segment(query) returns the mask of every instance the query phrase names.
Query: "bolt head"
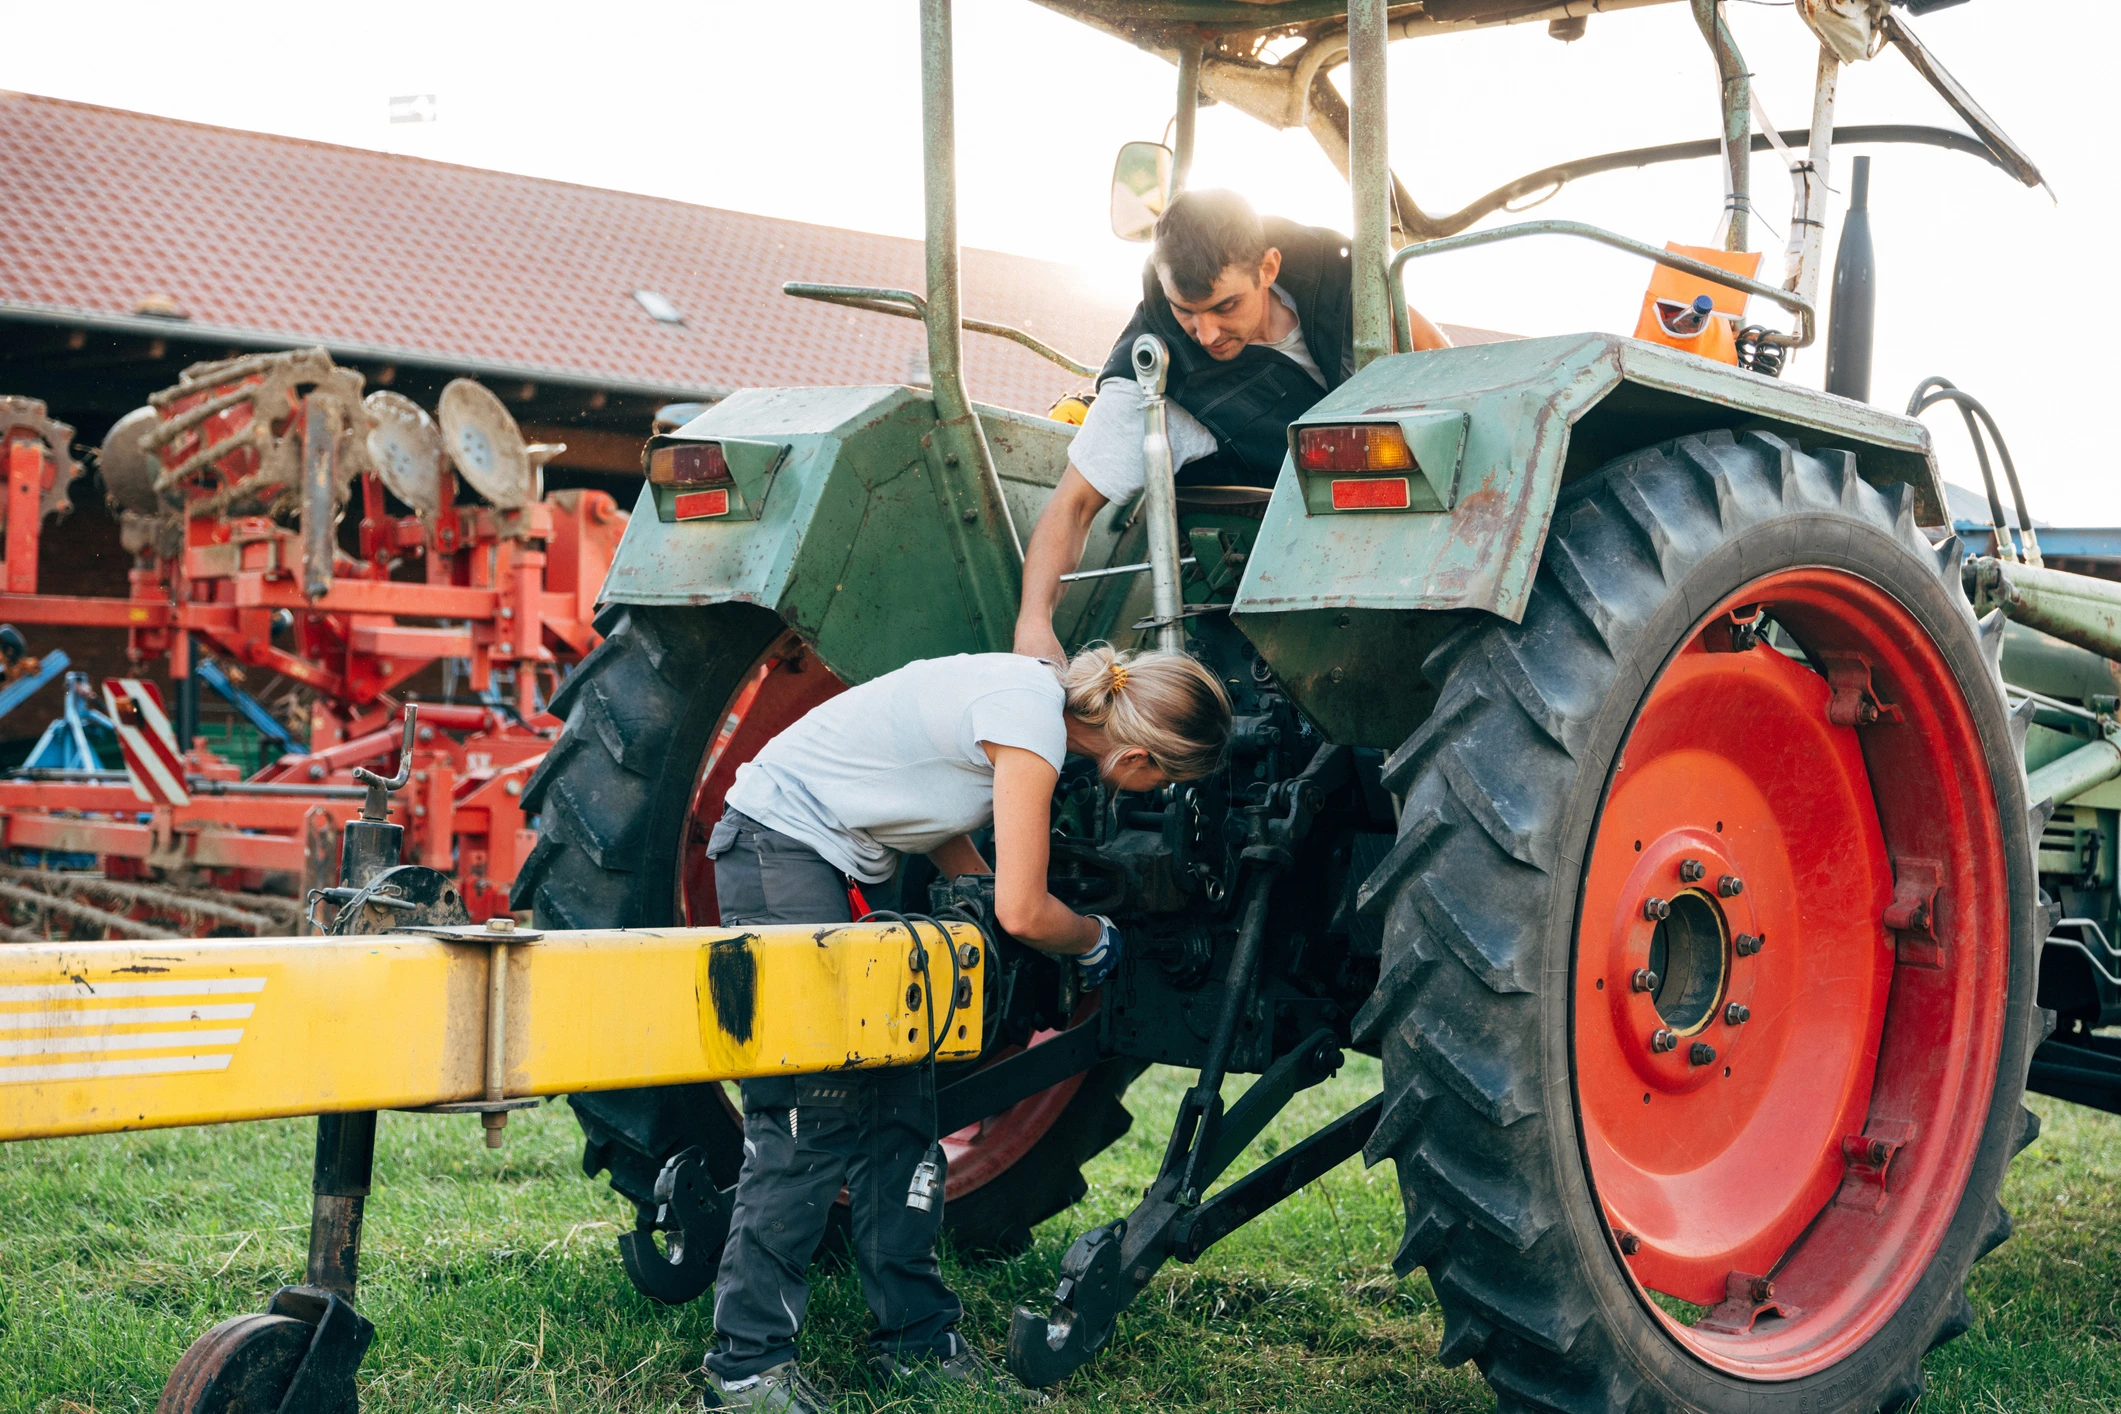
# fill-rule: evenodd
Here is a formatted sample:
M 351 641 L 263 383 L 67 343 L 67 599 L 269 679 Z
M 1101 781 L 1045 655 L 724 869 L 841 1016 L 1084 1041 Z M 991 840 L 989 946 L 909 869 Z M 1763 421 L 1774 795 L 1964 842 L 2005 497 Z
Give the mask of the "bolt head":
M 1750 1017 L 1749 1008 L 1742 1004 L 1733 1002 L 1727 1005 L 1725 1012 L 1725 1020 L 1728 1025 L 1735 1026 L 1744 1024 Z
M 1635 1234 L 1623 1231 L 1616 1233 L 1617 1242 L 1623 1254 L 1630 1256 L 1635 1255 L 1641 1248 L 1641 1239 Z
M 1670 914 L 1670 903 L 1662 898 L 1653 896 L 1645 899 L 1643 906 L 1643 914 L 1646 919 L 1654 921 L 1667 919 Z
M 1651 1048 L 1654 1053 L 1664 1053 L 1675 1049 L 1677 1042 L 1677 1036 L 1669 1030 L 1660 1028 L 1654 1032 L 1650 1040 Z
M 1883 1167 L 1891 1156 L 1891 1147 L 1883 1139 L 1874 1139 L 1869 1142 L 1867 1157 L 1870 1164 L 1874 1167 Z
M 1772 1281 L 1765 1277 L 1757 1277 L 1750 1284 L 1751 1299 L 1757 1303 L 1765 1303 L 1774 1300 L 1774 1287 Z
M 1690 1051 L 1690 1063 L 1699 1066 L 1712 1064 L 1717 1059 L 1717 1053 L 1714 1047 L 1704 1042 L 1693 1042 Z
M 489 918 L 486 924 L 487 931 L 494 933 L 506 933 L 513 932 L 516 928 L 516 921 L 513 917 L 505 915 L 499 915 Z
M 1750 957 L 1761 951 L 1764 945 L 1764 939 L 1756 935 L 1740 933 L 1734 941 L 1734 950 L 1740 957 Z
M 1658 987 L 1660 979 L 1657 973 L 1647 968 L 1635 969 L 1631 979 L 1631 990 L 1645 993 L 1654 992 Z
M 1739 876 L 1727 874 L 1719 878 L 1717 888 L 1718 895 L 1725 898 L 1736 897 L 1743 892 L 1743 881 Z
M 1697 882 L 1705 876 L 1705 866 L 1700 860 L 1689 858 L 1681 861 L 1679 868 L 1679 876 L 1682 882 L 1690 883 Z

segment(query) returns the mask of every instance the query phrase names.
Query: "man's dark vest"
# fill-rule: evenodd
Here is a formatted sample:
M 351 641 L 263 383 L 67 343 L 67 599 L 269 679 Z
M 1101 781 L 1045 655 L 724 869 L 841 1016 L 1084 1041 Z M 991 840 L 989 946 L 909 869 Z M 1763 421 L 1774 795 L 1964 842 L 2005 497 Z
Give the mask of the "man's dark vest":
M 1280 249 L 1283 264 L 1276 283 L 1292 297 L 1306 346 L 1328 382 L 1326 391 L 1294 360 L 1262 344 L 1250 344 L 1230 362 L 1217 361 L 1178 325 L 1152 263 L 1144 271 L 1144 298 L 1099 375 L 1100 384 L 1111 377 L 1132 380 L 1131 347 L 1141 332 L 1156 333 L 1171 353 L 1166 394 L 1207 427 L 1218 440 L 1218 453 L 1180 468 L 1177 484 L 1272 487 L 1287 453 L 1287 425 L 1351 375 L 1353 368 L 1351 257 L 1347 238 L 1333 231 L 1269 217 L 1261 221 L 1268 246 Z

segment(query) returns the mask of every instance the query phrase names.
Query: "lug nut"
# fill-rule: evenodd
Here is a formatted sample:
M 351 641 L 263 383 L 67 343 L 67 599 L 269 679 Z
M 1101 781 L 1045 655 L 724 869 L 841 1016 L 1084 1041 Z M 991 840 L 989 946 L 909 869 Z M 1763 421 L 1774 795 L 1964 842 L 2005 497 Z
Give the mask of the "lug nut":
M 1739 876 L 1726 874 L 1720 877 L 1717 886 L 1718 895 L 1725 898 L 1736 897 L 1743 892 L 1743 881 Z
M 1756 1277 L 1749 1283 L 1749 1293 L 1754 1303 L 1767 1303 L 1774 1299 L 1774 1284 L 1768 1277 Z
M 1741 933 L 1734 939 L 1734 950 L 1740 957 L 1750 957 L 1761 951 L 1764 946 L 1764 938 L 1754 935 Z
M 1750 1017 L 1749 1008 L 1742 1004 L 1734 1002 L 1727 1005 L 1724 1016 L 1727 1025 L 1736 1026 L 1744 1024 Z
M 1672 1031 L 1660 1028 L 1654 1032 L 1650 1040 L 1650 1047 L 1654 1053 L 1663 1053 L 1676 1049 L 1677 1037 Z
M 1717 1053 L 1714 1047 L 1704 1042 L 1693 1042 L 1690 1051 L 1690 1061 L 1693 1065 L 1702 1066 L 1712 1064 L 1716 1059 Z
M 1679 868 L 1679 876 L 1682 882 L 1691 883 L 1701 880 L 1705 875 L 1705 866 L 1700 860 L 1689 858 L 1681 861 Z
M 1624 1231 L 1616 1231 L 1615 1235 L 1620 1249 L 1624 1255 L 1631 1256 L 1636 1254 L 1641 1249 L 1641 1239 L 1635 1233 Z
M 1641 968 L 1634 971 L 1631 980 L 1632 991 L 1646 993 L 1654 992 L 1657 988 L 1660 980 L 1657 973 L 1647 968 Z
M 1644 918 L 1654 921 L 1667 919 L 1670 914 L 1670 905 L 1667 900 L 1653 896 L 1645 899 L 1643 906 Z

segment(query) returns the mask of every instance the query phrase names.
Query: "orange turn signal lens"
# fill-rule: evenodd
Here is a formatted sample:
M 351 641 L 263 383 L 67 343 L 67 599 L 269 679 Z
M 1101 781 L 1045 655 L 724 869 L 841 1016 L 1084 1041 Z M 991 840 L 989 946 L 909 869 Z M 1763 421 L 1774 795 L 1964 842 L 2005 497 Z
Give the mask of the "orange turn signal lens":
M 1304 427 L 1297 430 L 1297 458 L 1300 469 L 1309 472 L 1358 472 L 1409 471 L 1416 465 L 1402 430 L 1396 425 L 1363 425 Z
M 648 480 L 653 484 L 686 486 L 726 482 L 731 478 L 722 447 L 714 442 L 665 444 L 651 450 L 648 461 Z

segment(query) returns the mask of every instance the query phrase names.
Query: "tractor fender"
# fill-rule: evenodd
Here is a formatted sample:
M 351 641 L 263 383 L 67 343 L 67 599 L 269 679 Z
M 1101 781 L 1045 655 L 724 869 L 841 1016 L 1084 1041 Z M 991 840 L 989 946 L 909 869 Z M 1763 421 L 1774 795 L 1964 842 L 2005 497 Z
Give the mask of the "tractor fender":
M 1236 622 L 1309 715 L 1333 741 L 1390 747 L 1419 724 L 1436 698 L 1421 669 L 1429 650 L 1474 616 L 1523 620 L 1560 486 L 1630 451 L 1717 428 L 1766 430 L 1804 451 L 1838 448 L 1856 452 L 1863 477 L 1874 485 L 1909 484 L 1919 524 L 1942 525 L 1946 506 L 1926 429 L 1913 419 L 1640 341 L 1600 333 L 1496 342 L 1378 359 L 1331 393 L 1291 428 L 1291 446 L 1305 426 L 1387 422 L 1401 427 L 1418 464 L 1384 495 L 1347 495 L 1348 509 L 1335 509 L 1331 477 L 1285 462 L 1232 606 Z M 1382 509 L 1361 502 L 1399 501 Z
M 873 386 L 744 390 L 731 395 L 659 442 L 723 441 L 735 476 L 721 515 L 681 520 L 672 488 L 644 485 L 600 597 L 607 604 L 702 606 L 738 602 L 766 606 L 805 639 L 843 682 L 862 682 L 916 659 L 1006 647 L 1012 624 L 981 624 L 957 545 L 968 533 L 1008 538 L 1008 526 L 958 523 L 946 500 L 931 434 L 937 424 L 933 403 L 923 389 Z M 1028 530 L 1064 469 L 1073 426 L 1031 415 L 983 406 L 975 407 L 1015 523 Z

